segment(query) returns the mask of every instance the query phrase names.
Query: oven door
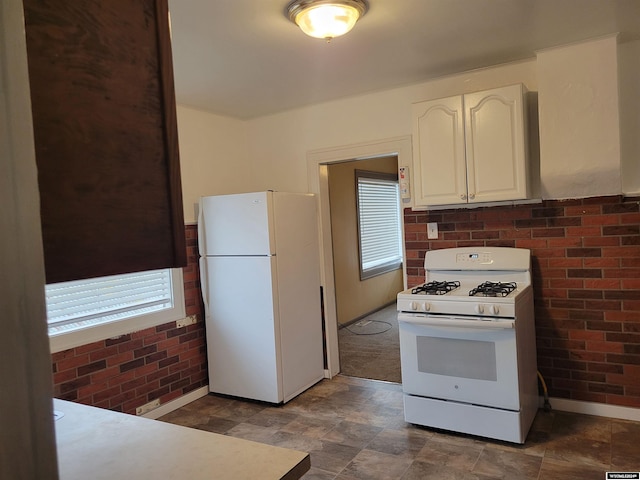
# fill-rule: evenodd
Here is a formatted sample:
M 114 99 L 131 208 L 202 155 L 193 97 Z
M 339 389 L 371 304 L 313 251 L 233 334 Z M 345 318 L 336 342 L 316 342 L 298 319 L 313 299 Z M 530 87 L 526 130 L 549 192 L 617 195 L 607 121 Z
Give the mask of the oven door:
M 516 411 L 520 409 L 516 345 L 515 320 L 460 317 L 398 312 L 403 391 L 407 394 L 461 402 Z

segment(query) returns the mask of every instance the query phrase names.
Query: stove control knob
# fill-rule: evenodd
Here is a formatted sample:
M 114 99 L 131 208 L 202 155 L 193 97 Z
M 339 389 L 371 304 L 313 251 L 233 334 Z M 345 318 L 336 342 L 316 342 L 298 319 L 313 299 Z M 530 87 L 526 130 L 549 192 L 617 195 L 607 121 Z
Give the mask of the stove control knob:
M 499 306 L 495 305 L 491 305 L 490 308 L 490 310 L 491 314 L 496 315 L 499 313 Z
M 410 308 L 415 311 L 418 310 L 418 303 L 416 302 L 411 302 L 410 304 Z
M 475 312 L 479 314 L 483 314 L 484 312 L 484 306 L 479 304 L 475 306 Z
M 430 303 L 426 302 L 424 304 L 424 311 L 430 311 L 431 307 Z

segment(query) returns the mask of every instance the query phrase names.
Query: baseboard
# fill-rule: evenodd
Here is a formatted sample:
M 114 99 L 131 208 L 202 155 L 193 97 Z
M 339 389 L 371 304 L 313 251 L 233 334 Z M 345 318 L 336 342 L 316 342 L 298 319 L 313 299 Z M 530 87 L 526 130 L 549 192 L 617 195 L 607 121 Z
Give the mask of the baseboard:
M 584 414 L 604 417 L 621 419 L 635 421 L 640 421 L 640 408 L 625 407 L 592 402 L 579 401 L 560 398 L 549 398 L 549 402 L 553 410 Z M 543 397 L 540 397 L 540 406 L 542 409 L 544 402 Z
M 209 392 L 209 388 L 208 385 L 192 391 L 184 395 L 159 406 L 143 415 L 141 417 L 152 419 L 156 419 L 182 407 L 202 397 L 206 396 Z
M 640 421 L 640 408 L 625 407 L 592 402 L 579 401 L 559 398 L 550 397 L 549 402 L 553 410 L 627 420 L 636 421 Z M 176 399 L 161 405 L 157 408 L 148 412 L 142 416 L 146 418 L 156 419 L 209 394 L 209 389 L 208 385 L 192 391 Z M 544 402 L 544 398 L 540 397 L 539 406 L 543 409 Z M 325 370 L 325 378 L 331 378 L 328 370 Z
M 350 326 L 366 317 L 367 317 L 375 313 L 392 305 L 396 304 L 396 300 L 395 297 L 392 301 L 370 311 L 355 318 L 350 320 L 343 323 L 338 322 L 338 329 L 341 329 Z

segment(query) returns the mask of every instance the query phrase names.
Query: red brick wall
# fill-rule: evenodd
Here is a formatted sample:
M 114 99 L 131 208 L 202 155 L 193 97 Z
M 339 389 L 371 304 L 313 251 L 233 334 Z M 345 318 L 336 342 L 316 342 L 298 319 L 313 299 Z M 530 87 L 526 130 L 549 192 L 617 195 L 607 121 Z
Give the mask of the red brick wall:
M 538 366 L 548 386 L 550 396 L 554 397 L 640 408 L 640 219 L 639 200 L 614 196 L 564 201 L 546 201 L 541 204 L 423 212 L 406 209 L 404 213 L 408 282 L 411 287 L 424 281 L 423 261 L 426 250 L 463 246 L 503 246 L 531 249 L 534 288 Z M 437 240 L 427 240 L 427 222 L 438 222 L 439 236 Z
M 198 320 L 196 324 L 177 329 L 174 322 L 157 326 L 112 339 L 97 342 L 52 354 L 54 387 L 54 397 L 122 412 L 134 414 L 137 407 L 159 398 L 162 404 L 208 384 L 207 379 L 205 336 L 199 281 L 196 226 L 185 226 L 187 246 L 188 265 L 183 269 L 186 315 L 196 315 Z

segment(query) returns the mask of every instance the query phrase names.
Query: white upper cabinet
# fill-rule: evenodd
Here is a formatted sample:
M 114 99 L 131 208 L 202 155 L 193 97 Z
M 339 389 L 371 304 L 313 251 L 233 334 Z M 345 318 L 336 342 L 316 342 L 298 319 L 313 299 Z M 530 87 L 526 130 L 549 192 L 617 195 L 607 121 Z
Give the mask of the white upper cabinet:
M 414 170 L 414 206 L 428 206 L 505 201 L 527 199 L 530 193 L 527 170 L 526 112 L 524 100 L 525 88 L 519 84 L 490 90 L 414 104 L 413 116 Z
M 434 205 L 466 203 L 467 191 L 464 124 L 463 97 L 457 96 L 414 104 L 414 130 L 413 134 L 414 152 L 414 205 Z

